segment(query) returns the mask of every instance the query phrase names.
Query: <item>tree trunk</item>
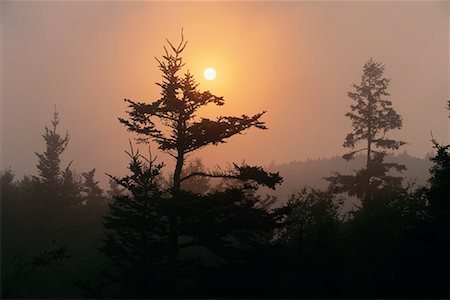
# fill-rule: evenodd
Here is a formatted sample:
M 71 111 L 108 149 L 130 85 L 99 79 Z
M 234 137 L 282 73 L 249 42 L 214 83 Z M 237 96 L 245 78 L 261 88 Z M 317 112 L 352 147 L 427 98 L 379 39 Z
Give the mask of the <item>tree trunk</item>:
M 176 210 L 174 206 L 172 206 L 172 210 L 169 216 L 169 224 L 168 247 L 168 290 L 170 296 L 176 296 L 176 292 L 177 286 L 176 282 L 177 278 L 178 242 L 178 218 Z
M 179 153 L 177 157 L 177 159 L 175 171 L 173 177 L 173 193 L 175 194 L 179 192 L 180 190 L 180 181 L 181 173 L 184 162 L 184 153 Z
M 181 175 L 182 167 L 184 163 L 184 153 L 180 150 L 177 157 L 176 168 L 173 177 L 172 203 L 171 210 L 169 216 L 169 224 L 168 247 L 168 285 L 169 291 L 172 296 L 176 296 L 177 284 L 177 274 L 178 248 L 178 211 L 177 207 L 179 198 L 180 186 L 180 179 Z
M 373 102 L 373 98 L 370 92 L 369 91 L 368 100 L 368 127 L 367 150 L 367 154 L 366 169 L 367 173 L 365 193 L 365 197 L 367 200 L 369 193 L 371 174 L 371 155 L 372 149 L 371 151 L 372 137 L 372 114 L 373 108 L 372 106 Z

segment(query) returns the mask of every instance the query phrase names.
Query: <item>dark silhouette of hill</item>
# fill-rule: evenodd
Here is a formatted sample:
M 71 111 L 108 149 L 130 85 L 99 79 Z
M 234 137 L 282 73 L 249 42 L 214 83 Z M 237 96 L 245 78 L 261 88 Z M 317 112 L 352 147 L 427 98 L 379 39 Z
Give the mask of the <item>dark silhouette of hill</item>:
M 365 157 L 359 155 L 352 160 L 348 161 L 339 156 L 329 158 L 313 159 L 309 159 L 305 161 L 294 161 L 278 165 L 274 164 L 270 164 L 267 169 L 273 171 L 279 172 L 283 179 L 282 185 L 278 187 L 276 191 L 270 194 L 278 196 L 280 202 L 284 202 L 289 196 L 299 188 L 306 185 L 321 189 L 327 188 L 328 182 L 323 178 L 329 176 L 334 172 L 338 172 L 342 174 L 349 174 L 356 170 L 361 169 L 364 165 L 365 161 Z M 406 151 L 398 155 L 387 155 L 386 162 L 394 162 L 405 165 L 407 170 L 401 173 L 405 179 L 405 183 L 413 183 L 417 185 L 424 185 L 429 175 L 429 170 L 431 163 L 427 157 L 422 159 L 409 155 Z

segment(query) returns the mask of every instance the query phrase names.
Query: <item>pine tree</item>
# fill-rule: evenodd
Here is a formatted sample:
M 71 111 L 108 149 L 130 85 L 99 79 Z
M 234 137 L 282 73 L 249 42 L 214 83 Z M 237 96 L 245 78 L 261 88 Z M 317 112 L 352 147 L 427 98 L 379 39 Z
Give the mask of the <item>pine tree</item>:
M 141 141 L 151 140 L 156 142 L 161 150 L 165 151 L 175 158 L 176 165 L 173 177 L 173 190 L 175 195 L 180 189 L 182 168 L 185 162 L 185 156 L 208 145 L 216 145 L 224 142 L 229 138 L 249 128 L 254 127 L 261 129 L 268 129 L 260 119 L 265 112 L 259 113 L 251 117 L 244 115 L 240 117 L 220 117 L 215 120 L 204 118 L 199 119 L 196 115 L 199 109 L 209 104 L 224 105 L 224 98 L 213 95 L 209 91 L 201 92 L 197 89 L 198 85 L 189 71 L 183 76 L 178 75 L 184 65 L 181 54 L 187 44 L 183 38 L 177 48 L 168 41 L 173 53 L 171 53 L 165 48 L 164 61 L 158 60 L 160 70 L 163 72 L 163 82 L 158 84 L 162 89 L 161 98 L 149 104 L 137 102 L 125 99 L 131 109 L 128 113 L 130 120 L 119 118 L 120 122 L 124 124 L 130 131 L 141 135 Z M 168 131 L 159 129 L 154 119 L 158 119 L 167 127 Z
M 52 121 L 52 125 L 49 129 L 46 125 L 43 137 L 46 144 L 46 150 L 43 154 L 37 153 L 39 161 L 37 166 L 39 175 L 36 179 L 45 186 L 49 193 L 54 194 L 58 189 L 62 183 L 61 174 L 61 166 L 60 168 L 61 161 L 60 156 L 66 148 L 69 141 L 69 136 L 67 132 L 63 138 L 57 131 L 57 127 L 60 121 L 59 119 L 59 115 L 55 108 Z
M 10 293 L 7 297 L 11 297 L 27 295 L 31 297 L 49 297 L 50 285 L 57 286 L 66 279 L 57 273 L 58 267 L 54 264 L 58 261 L 68 259 L 72 252 L 64 241 L 65 236 L 70 236 L 72 240 L 74 235 L 67 234 L 66 227 L 72 221 L 67 218 L 72 214 L 68 210 L 73 201 L 67 197 L 69 193 L 73 194 L 73 173 L 67 168 L 61 170 L 61 154 L 65 151 L 70 137 L 67 133 L 63 136 L 58 132 L 59 118 L 56 108 L 50 126 L 46 126 L 43 136 L 46 148 L 45 153 L 36 153 L 38 160 L 37 168 L 38 176 L 33 176 L 31 180 L 27 177 L 17 183 L 16 195 L 14 197 L 14 207 L 7 208 L 5 212 L 8 230 L 2 238 L 8 248 L 2 248 L 5 258 L 2 257 L 2 264 L 7 268 L 5 274 L 7 279 L 2 284 L 3 293 Z M 27 285 L 25 294 L 21 294 L 23 286 Z M 37 285 L 41 285 L 40 290 L 33 290 Z M 33 274 L 34 282 L 29 281 Z
M 383 153 L 387 149 L 397 149 L 406 143 L 386 138 L 384 134 L 393 129 L 401 129 L 402 125 L 402 119 L 392 107 L 392 102 L 384 98 L 390 95 L 387 90 L 390 80 L 383 77 L 384 67 L 381 63 L 369 59 L 364 66 L 361 82 L 359 85 L 353 84 L 355 91 L 348 93 L 348 96 L 356 103 L 351 105 L 351 111 L 345 115 L 352 120 L 353 132 L 347 135 L 344 143 L 344 147 L 354 149 L 356 145 L 360 142 L 366 143 L 366 147 L 351 151 L 343 156 L 347 160 L 353 158 L 355 154 L 362 151 L 366 151 L 367 160 L 365 168 L 370 169 L 370 163 L 373 158 L 373 153 Z
M 120 184 L 116 182 L 117 181 L 109 177 L 108 182 L 109 188 L 106 192 L 108 200 L 112 200 L 114 197 L 119 196 L 123 194 L 125 190 L 126 189 L 122 188 Z
M 215 120 L 197 117 L 198 110 L 210 104 L 224 105 L 224 99 L 214 95 L 208 91 L 202 92 L 198 90 L 198 85 L 191 74 L 187 71 L 183 76 L 179 74 L 184 66 L 181 55 L 186 46 L 183 35 L 178 47 L 169 42 L 170 51 L 165 48 L 165 54 L 162 60 L 158 60 L 159 68 L 163 74 L 163 81 L 157 84 L 162 90 L 160 99 L 148 104 L 124 99 L 129 105 L 129 119 L 119 119 L 129 131 L 139 134 L 139 140 L 145 142 L 153 141 L 157 143 L 160 150 L 164 151 L 174 158 L 176 162 L 172 178 L 172 185 L 170 191 L 168 214 L 168 257 L 167 261 L 168 281 L 171 290 L 175 290 L 177 273 L 178 253 L 182 246 L 178 243 L 183 229 L 181 225 L 183 212 L 192 195 L 188 192 L 182 190 L 181 183 L 191 178 L 201 176 L 205 177 L 232 178 L 245 182 L 245 187 L 250 189 L 260 184 L 273 188 L 281 181 L 281 177 L 276 173 L 268 173 L 260 167 L 234 165 L 234 169 L 226 172 L 195 172 L 182 176 L 183 167 L 187 155 L 209 145 L 215 145 L 226 142 L 227 139 L 250 128 L 267 129 L 264 123 L 260 119 L 265 112 L 258 113 L 252 116 L 243 115 L 239 117 L 230 116 L 224 117 L 219 117 Z
M 96 169 L 95 168 L 90 171 L 81 173 L 83 178 L 82 189 L 82 196 L 83 210 L 85 211 L 85 215 L 90 222 L 93 228 L 99 228 L 100 232 L 102 229 L 102 216 L 104 216 L 107 211 L 107 204 L 108 200 L 98 182 L 95 178 L 95 173 Z
M 343 156 L 344 159 L 349 160 L 353 159 L 356 154 L 365 151 L 366 161 L 365 169 L 360 170 L 353 176 L 346 176 L 337 174 L 337 176 L 328 178 L 334 186 L 340 187 L 341 189 L 361 198 L 365 198 L 372 191 L 387 187 L 393 187 L 397 185 L 401 182 L 401 178 L 389 175 L 389 170 L 393 168 L 399 171 L 406 170 L 405 166 L 393 163 L 385 163 L 386 150 L 396 150 L 406 142 L 387 138 L 386 135 L 390 130 L 402 128 L 402 119 L 392 106 L 392 102 L 386 99 L 390 95 L 387 90 L 390 80 L 383 76 L 384 70 L 384 66 L 380 63 L 375 61 L 371 58 L 366 62 L 364 66 L 360 85 L 353 84 L 354 91 L 348 92 L 348 96 L 355 102 L 351 106 L 351 111 L 345 114 L 352 122 L 353 131 L 346 136 L 343 146 L 352 150 Z M 358 144 L 363 144 L 363 147 L 354 150 Z
M 46 149 L 44 153 L 35 153 L 38 158 L 38 162 L 37 166 L 38 172 L 38 176 L 33 176 L 33 179 L 35 191 L 33 196 L 35 201 L 36 208 L 40 213 L 41 222 L 44 227 L 46 232 L 52 236 L 54 232 L 59 230 L 62 220 L 61 216 L 62 210 L 79 204 L 80 200 L 81 184 L 77 179 L 77 175 L 70 168 L 71 162 L 63 170 L 61 167 L 61 155 L 65 150 L 69 141 L 69 137 L 68 132 L 63 137 L 58 131 L 58 126 L 60 121 L 56 106 L 51 123 L 51 127 L 45 126 L 45 133 L 42 135 L 46 145 Z
M 165 187 L 161 173 L 164 164 L 156 164 L 154 159 L 148 159 L 131 150 L 128 154 L 131 159 L 128 167 L 130 174 L 122 178 L 110 177 L 128 192 L 116 196 L 109 205 L 110 211 L 106 218 L 107 239 L 101 251 L 113 261 L 115 269 L 106 273 L 110 283 L 118 283 L 120 287 L 120 297 L 135 298 L 165 297 L 169 294 L 182 297 L 192 295 L 240 295 L 235 291 L 229 291 L 228 285 L 240 286 L 239 292 L 246 290 L 254 296 L 258 289 L 251 285 L 259 283 L 263 276 L 258 270 L 268 269 L 266 261 L 272 249 L 270 244 L 276 224 L 275 215 L 265 207 L 266 201 L 260 199 L 252 190 L 256 185 L 249 175 L 242 186 L 236 185 L 220 191 L 195 194 L 189 191 L 180 190 L 179 198 L 174 199 Z M 183 253 L 177 260 L 177 278 L 189 283 L 174 287 L 168 272 L 170 225 L 170 217 L 173 213 L 175 204 L 177 212 L 177 252 Z M 232 173 L 227 174 L 234 180 L 240 180 Z M 248 275 L 253 280 L 245 280 Z M 118 295 L 106 295 L 112 297 Z
M 433 290 L 437 298 L 447 296 L 449 292 L 449 268 L 448 270 L 449 260 L 450 222 L 449 215 L 450 193 L 450 145 L 442 145 L 433 139 L 434 148 L 436 149 L 436 154 L 430 158 L 433 164 L 430 170 L 429 187 L 425 189 L 425 195 L 428 206 L 428 213 L 430 217 L 430 227 L 426 238 L 428 249 L 433 249 L 427 256 L 427 261 L 431 269 L 428 273 L 435 274 L 435 278 L 433 282 Z
M 105 218 L 105 226 L 107 230 L 105 244 L 101 247 L 101 251 L 112 260 L 116 268 L 116 272 L 108 272 L 108 276 L 114 282 L 119 282 L 121 286 L 120 296 L 124 298 L 138 298 L 149 296 L 149 291 L 153 297 L 164 296 L 158 292 L 165 289 L 165 265 L 167 261 L 168 228 L 167 207 L 158 178 L 163 164 L 155 164 L 153 158 L 145 161 L 141 155 L 131 149 L 131 153 L 127 152 L 131 160 L 128 168 L 131 174 L 122 178 L 111 177 L 116 183 L 126 189 L 128 193 L 123 193 L 114 196 L 114 201 L 109 204 L 110 212 Z
M 86 204 L 102 205 L 105 204 L 105 199 L 103 195 L 103 190 L 100 188 L 99 183 L 95 178 L 95 174 L 96 170 L 95 168 L 90 171 L 81 173 L 84 180 L 83 185 L 83 189 L 85 201 L 85 205 Z

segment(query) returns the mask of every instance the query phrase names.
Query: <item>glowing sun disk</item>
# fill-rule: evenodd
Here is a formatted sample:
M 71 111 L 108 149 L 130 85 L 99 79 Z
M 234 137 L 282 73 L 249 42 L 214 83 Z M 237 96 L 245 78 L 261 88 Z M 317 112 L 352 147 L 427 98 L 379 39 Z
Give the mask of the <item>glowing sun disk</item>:
M 215 79 L 216 75 L 216 71 L 213 68 L 209 67 L 206 69 L 205 70 L 203 74 L 205 78 L 205 79 L 210 80 L 211 80 Z

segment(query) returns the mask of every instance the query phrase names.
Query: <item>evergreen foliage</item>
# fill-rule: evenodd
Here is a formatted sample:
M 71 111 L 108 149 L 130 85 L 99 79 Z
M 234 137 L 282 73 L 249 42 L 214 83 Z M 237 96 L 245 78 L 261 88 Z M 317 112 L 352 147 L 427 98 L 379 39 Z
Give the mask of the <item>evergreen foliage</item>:
M 198 110 L 208 104 L 224 105 L 224 99 L 199 90 L 191 74 L 179 75 L 183 66 L 181 53 L 187 44 L 183 41 L 177 46 L 172 45 L 159 62 L 163 76 L 161 98 L 149 104 L 126 100 L 130 108 L 129 119 L 120 119 L 127 129 L 138 134 L 142 141 L 155 142 L 175 159 L 176 164 L 169 181 L 163 176 L 164 165 L 131 149 L 127 175 L 123 177 L 110 176 L 110 188 L 105 193 L 96 178 L 96 168 L 79 174 L 70 166 L 61 168 L 61 157 L 68 144 L 69 136 L 58 134 L 59 114 L 53 113 L 52 126 L 44 129 L 45 152 L 38 155 L 37 176 L 16 179 L 13 170 L 0 171 L 1 237 L 1 298 L 45 299 L 114 298 L 294 298 L 399 298 L 446 299 L 449 294 L 449 259 L 450 145 L 442 145 L 433 139 L 434 152 L 427 185 L 422 187 L 406 186 L 390 171 L 404 167 L 385 162 L 386 151 L 398 149 L 404 142 L 386 138 L 384 133 L 402 126 L 401 118 L 386 99 L 389 80 L 383 77 L 384 66 L 371 60 L 366 63 L 361 84 L 348 94 L 355 102 L 347 116 L 352 120 L 354 131 L 347 136 L 344 146 L 352 149 L 345 158 L 366 150 L 366 166 L 352 175 L 336 175 L 328 179 L 333 183 L 325 190 L 308 187 L 300 188 L 287 199 L 260 196 L 260 186 L 274 189 L 281 181 L 281 177 L 260 167 L 234 164 L 228 169 L 206 170 L 199 159 L 188 163 L 188 155 L 208 145 L 216 145 L 252 127 L 266 129 L 260 113 L 253 116 L 221 117 L 214 120 L 197 117 Z M 363 199 L 362 206 L 348 213 L 342 210 L 344 191 Z
M 450 150 L 450 145 L 441 145 L 433 139 L 434 147 L 437 151 L 436 155 L 430 158 L 433 163 L 430 173 L 431 176 L 429 180 L 430 187 L 427 192 L 428 199 L 430 199 L 430 212 L 437 221 L 445 223 L 449 218 L 448 211 L 449 213 L 450 193 Z
M 398 187 L 403 178 L 389 174 L 390 170 L 402 171 L 406 169 L 404 165 L 393 163 L 385 163 L 386 150 L 395 150 L 406 143 L 405 142 L 387 138 L 385 134 L 394 129 L 400 129 L 402 125 L 402 120 L 399 114 L 393 109 L 391 101 L 386 98 L 389 94 L 387 90 L 390 80 L 383 77 L 384 67 L 381 63 L 375 61 L 371 58 L 365 63 L 360 85 L 353 84 L 354 91 L 348 92 L 348 96 L 355 102 L 351 106 L 351 111 L 345 114 L 352 122 L 353 131 L 346 136 L 343 146 L 352 150 L 344 155 L 344 159 L 349 160 L 354 158 L 355 154 L 365 151 L 366 159 L 366 167 L 358 171 L 353 175 L 344 175 L 337 173 L 328 179 L 336 192 L 347 192 L 351 195 L 355 195 L 360 199 L 366 199 L 376 190 Z M 356 146 L 361 143 L 365 146 L 355 150 Z
M 149 160 L 146 165 L 139 154 L 132 151 L 129 154 L 131 161 L 128 168 L 132 174 L 122 178 L 110 177 L 116 182 L 127 190 L 126 194 L 115 196 L 114 201 L 109 206 L 111 211 L 105 218 L 105 227 L 107 231 L 107 237 L 101 251 L 114 262 L 117 272 L 109 272 L 109 277 L 121 285 L 121 297 L 140 297 L 146 294 L 146 290 L 151 291 L 155 297 L 162 296 L 157 292 L 164 280 L 163 276 L 166 262 L 168 227 L 166 200 L 157 181 L 163 164 L 155 165 L 153 160 Z
M 145 214 L 154 215 L 164 230 L 158 231 L 159 226 L 148 220 L 142 223 L 157 231 L 161 245 L 155 247 L 165 255 L 164 259 L 158 260 L 159 264 L 166 262 L 163 278 L 164 282 L 159 284 L 168 295 L 175 296 L 185 292 L 183 273 L 186 264 L 180 256 L 189 247 L 204 247 L 207 251 L 219 256 L 224 254 L 215 252 L 226 249 L 224 240 L 232 238 L 230 234 L 252 228 L 256 230 L 260 225 L 262 231 L 271 230 L 267 226 L 268 219 L 265 209 L 257 208 L 259 200 L 244 190 L 256 190 L 260 184 L 273 188 L 282 181 L 278 173 L 269 173 L 257 166 L 235 165 L 231 171 L 209 172 L 192 169 L 190 173 L 183 172 L 187 155 L 208 145 L 216 145 L 237 134 L 251 127 L 267 129 L 260 119 L 264 112 L 252 116 L 230 117 L 219 117 L 215 120 L 197 117 L 198 110 L 208 104 L 223 105 L 224 99 L 208 92 L 200 92 L 192 75 L 188 72 L 183 76 L 179 75 L 184 64 L 180 55 L 187 45 L 182 36 L 180 44 L 176 46 L 169 42 L 170 51 L 166 50 L 162 60 L 157 60 L 164 79 L 159 85 L 162 90 L 160 99 L 149 104 L 125 100 L 129 105 L 129 119 L 118 118 L 130 132 L 139 133 L 139 141 L 155 141 L 160 149 L 172 156 L 176 161 L 170 187 L 161 195 L 164 199 L 160 207 L 149 206 Z M 119 232 L 123 230 L 129 232 L 127 218 L 136 214 L 132 212 L 138 207 L 131 207 L 126 211 L 120 211 L 123 202 L 130 197 L 139 202 L 152 201 L 153 196 L 136 193 L 134 180 L 142 180 L 141 176 L 147 180 L 156 175 L 153 171 L 144 171 L 136 155 L 131 154 L 132 161 L 130 168 L 132 175 L 116 182 L 131 192 L 131 195 L 119 196 L 111 207 L 111 219 L 105 224 L 111 227 L 111 221 L 115 218 L 122 220 L 122 224 L 116 219 L 116 227 L 110 229 Z M 231 178 L 244 183 L 242 187 L 208 194 L 204 191 L 198 194 L 183 189 L 181 183 L 200 178 Z M 109 249 L 116 249 L 119 254 L 120 248 L 127 247 L 127 242 L 134 246 L 133 240 L 119 242 L 110 238 Z M 140 296 L 148 296 L 148 289 L 137 289 Z M 108 251 L 107 256 L 115 259 L 115 254 Z M 251 235 L 243 235 L 239 239 L 249 239 Z M 145 247 L 152 247 L 151 242 L 147 241 Z M 234 236 L 235 244 L 241 244 Z M 129 290 L 125 282 L 124 290 Z M 146 253 L 141 248 L 139 253 Z M 213 220 L 218 222 L 215 227 Z M 156 198 L 155 203 L 161 202 Z
M 36 179 L 47 186 L 48 191 L 56 191 L 61 183 L 61 170 L 60 165 L 61 161 L 60 156 L 66 148 L 69 141 L 69 136 L 67 132 L 63 138 L 57 131 L 57 127 L 60 121 L 58 112 L 55 110 L 52 121 L 52 125 L 49 129 L 46 125 L 43 137 L 46 144 L 46 150 L 43 154 L 37 153 L 39 161 L 37 166 L 39 177 Z
M 346 114 L 352 122 L 353 132 L 349 133 L 345 138 L 344 147 L 354 149 L 356 145 L 360 142 L 366 143 L 366 147 L 351 151 L 344 155 L 344 159 L 351 159 L 357 153 L 363 151 L 367 151 L 367 163 L 366 168 L 370 170 L 370 162 L 374 153 L 383 153 L 387 149 L 395 150 L 406 143 L 404 142 L 386 138 L 384 134 L 393 129 L 401 129 L 402 125 L 402 119 L 392 107 L 392 102 L 385 98 L 390 95 L 387 91 L 390 80 L 383 77 L 384 67 L 381 63 L 375 61 L 371 58 L 365 63 L 360 85 L 353 84 L 354 91 L 347 94 L 355 103 L 351 105 L 351 111 Z
M 68 166 L 61 169 L 61 156 L 68 145 L 69 135 L 62 136 L 58 133 L 59 117 L 55 110 L 51 128 L 45 127 L 44 139 L 46 150 L 43 154 L 37 153 L 38 161 L 37 168 L 38 176 L 26 177 L 20 180 L 15 180 L 12 171 L 1 172 L 2 234 L 2 297 L 45 298 L 59 298 L 69 295 L 77 298 L 83 295 L 74 285 L 76 277 L 89 278 L 101 260 L 95 247 L 99 246 L 103 228 L 101 216 L 105 213 L 106 206 L 98 207 L 91 204 L 105 202 L 97 182 L 94 178 L 94 170 L 86 173 L 82 177 Z

